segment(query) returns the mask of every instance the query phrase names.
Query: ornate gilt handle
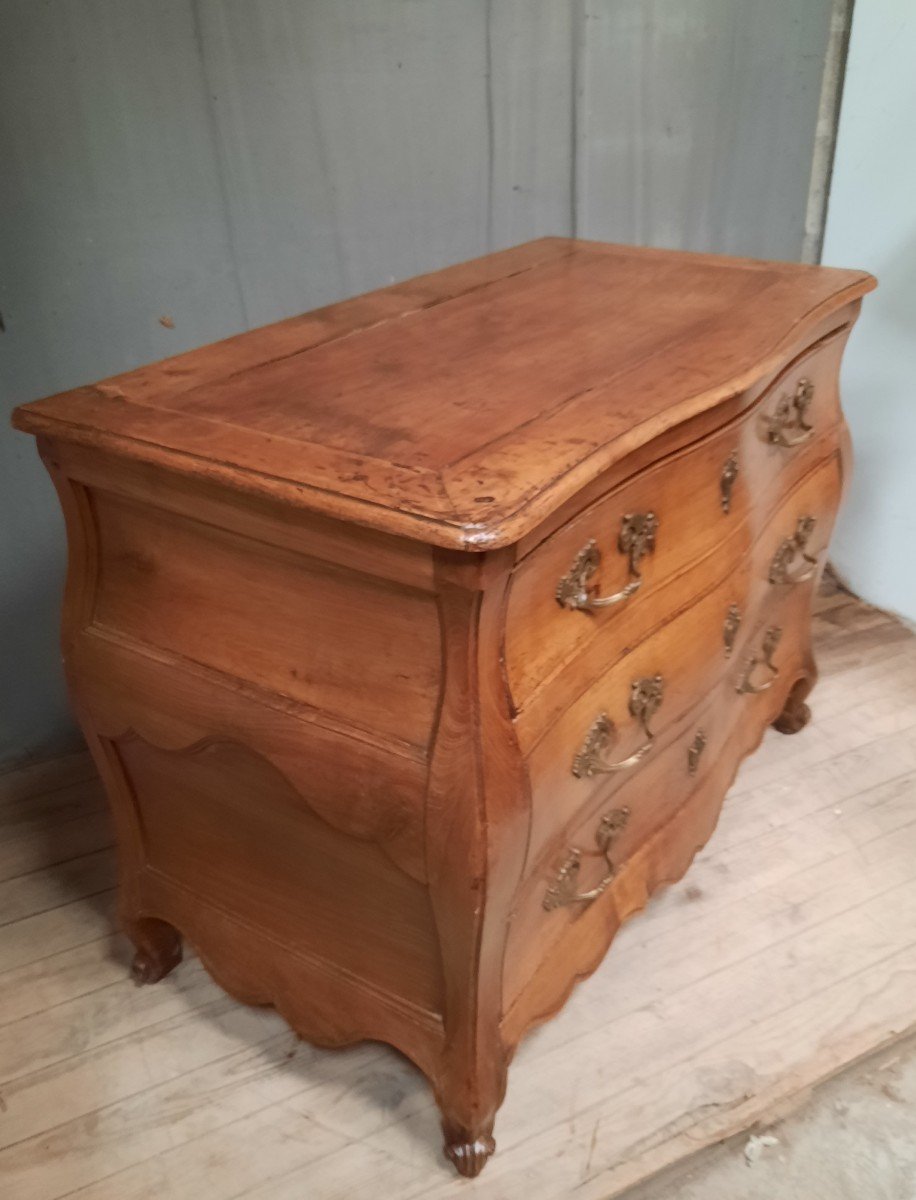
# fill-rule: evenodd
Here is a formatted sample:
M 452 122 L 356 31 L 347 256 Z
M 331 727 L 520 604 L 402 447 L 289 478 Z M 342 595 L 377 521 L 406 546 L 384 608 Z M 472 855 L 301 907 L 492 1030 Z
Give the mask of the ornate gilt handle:
M 594 540 L 590 540 L 577 555 L 568 573 L 559 580 L 555 593 L 557 601 L 563 608 L 587 611 L 616 605 L 633 595 L 641 586 L 640 562 L 644 555 L 654 551 L 658 520 L 653 512 L 624 515 L 617 543 L 619 552 L 627 557 L 630 580 L 625 587 L 616 593 L 601 597 L 595 594 L 596 587 L 592 580 L 601 563 L 601 554 Z
M 794 395 L 781 397 L 772 414 L 762 416 L 762 427 L 765 440 L 771 444 L 791 448 L 809 441 L 814 435 L 813 425 L 807 421 L 808 410 L 814 395 L 814 384 L 804 377 L 798 381 Z
M 628 708 L 630 713 L 642 726 L 646 740 L 640 747 L 625 759 L 610 763 L 601 757 L 615 736 L 615 726 L 606 713 L 600 713 L 589 730 L 582 747 L 573 760 L 572 774 L 579 779 L 617 772 L 637 765 L 653 747 L 655 736 L 648 724 L 661 705 L 663 694 L 663 678 L 659 675 L 632 681 Z
M 590 890 L 581 892 L 577 890 L 583 852 L 576 847 L 572 847 L 567 858 L 546 890 L 542 903 L 544 909 L 548 912 L 573 903 L 589 903 L 596 899 L 607 889 L 614 877 L 615 869 L 610 857 L 610 852 L 614 839 L 626 827 L 630 814 L 628 807 L 614 810 L 602 817 L 595 834 L 595 839 L 598 847 L 597 856 L 603 857 L 607 865 L 607 871 L 597 885 Z
M 776 625 L 766 629 L 762 643 L 760 653 L 748 659 L 736 686 L 738 694 L 758 694 L 769 689 L 779 676 L 779 669 L 772 659 L 781 639 L 782 629 Z M 752 677 L 763 666 L 769 671 L 769 675 L 761 682 L 755 683 Z
M 811 579 L 816 570 L 818 561 L 816 556 L 807 553 L 807 547 L 816 524 L 815 518 L 809 515 L 799 518 L 794 533 L 781 542 L 771 562 L 768 579 L 770 583 L 776 585 L 801 583 Z M 801 563 L 797 570 L 792 570 L 799 558 Z

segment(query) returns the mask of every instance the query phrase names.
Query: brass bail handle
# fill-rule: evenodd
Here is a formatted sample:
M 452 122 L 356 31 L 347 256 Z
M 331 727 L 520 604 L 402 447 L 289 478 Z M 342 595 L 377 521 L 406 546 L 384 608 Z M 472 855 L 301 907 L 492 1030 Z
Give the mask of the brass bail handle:
M 601 553 L 594 539 L 590 540 L 577 555 L 568 573 L 558 581 L 555 596 L 561 607 L 573 610 L 588 611 L 613 606 L 627 599 L 640 589 L 643 581 L 640 569 L 641 560 L 646 554 L 654 551 L 659 520 L 652 511 L 645 513 L 631 513 L 623 517 L 617 544 L 618 551 L 626 556 L 630 581 L 618 592 L 604 596 L 596 595 L 597 585 L 593 580 L 601 563 Z
M 817 521 L 813 516 L 807 515 L 799 518 L 794 533 L 781 542 L 771 562 L 768 579 L 771 584 L 776 585 L 803 583 L 812 578 L 817 568 L 818 557 L 809 553 L 807 548 Z
M 628 712 L 641 724 L 646 740 L 627 758 L 612 762 L 602 756 L 615 738 L 616 730 L 613 722 L 606 713 L 601 713 L 593 723 L 580 750 L 573 760 L 572 773 L 578 779 L 589 778 L 601 774 L 608 774 L 631 768 L 638 764 L 652 748 L 656 737 L 648 724 L 660 707 L 663 697 L 663 680 L 661 674 L 632 681 Z
M 804 378 L 799 380 L 793 395 L 781 397 L 772 413 L 762 415 L 762 429 L 764 438 L 768 443 L 786 448 L 791 448 L 809 441 L 814 435 L 814 427 L 808 420 L 808 411 L 814 396 L 814 383 L 808 379 Z
M 759 694 L 769 689 L 779 676 L 779 669 L 772 659 L 782 637 L 782 629 L 776 625 L 766 629 L 759 654 L 753 656 L 748 659 L 736 686 L 736 691 L 740 694 Z M 765 668 L 770 674 L 759 682 L 754 682 L 753 677 L 761 668 Z
M 604 857 L 607 867 L 606 873 L 593 888 L 581 892 L 577 890 L 583 852 L 575 846 L 571 848 L 567 858 L 546 890 L 542 903 L 545 911 L 552 911 L 560 907 L 576 903 L 590 903 L 604 893 L 613 880 L 616 870 L 610 856 L 611 848 L 616 837 L 626 826 L 630 816 L 630 809 L 624 807 L 613 811 L 602 817 L 595 834 L 595 840 L 598 848 L 596 852 L 590 852 L 588 856 Z

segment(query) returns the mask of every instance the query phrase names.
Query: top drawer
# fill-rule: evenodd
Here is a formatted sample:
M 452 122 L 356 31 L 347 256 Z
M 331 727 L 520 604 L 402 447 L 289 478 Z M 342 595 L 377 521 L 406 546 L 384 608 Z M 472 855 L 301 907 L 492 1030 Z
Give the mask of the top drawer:
M 846 332 L 845 328 L 814 346 L 782 371 L 750 409 L 721 430 L 658 462 L 589 507 L 534 549 L 517 567 L 509 598 L 506 640 L 506 665 L 514 703 L 521 710 L 538 688 L 624 610 L 640 608 L 642 620 L 627 621 L 626 641 L 645 636 L 665 617 L 664 605 L 652 603 L 662 584 L 716 553 L 708 568 L 715 579 L 726 573 L 764 524 L 771 508 L 817 461 L 830 455 L 836 447 L 839 414 L 836 381 Z

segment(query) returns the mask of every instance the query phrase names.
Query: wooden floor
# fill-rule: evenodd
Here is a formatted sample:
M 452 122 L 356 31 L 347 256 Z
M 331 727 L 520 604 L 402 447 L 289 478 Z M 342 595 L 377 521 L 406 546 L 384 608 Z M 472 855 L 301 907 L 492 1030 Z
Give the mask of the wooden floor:
M 795 739 L 771 733 L 732 788 L 718 830 L 687 876 L 626 926 L 601 969 L 577 990 L 564 1013 L 525 1042 L 511 1071 L 508 1097 L 496 1124 L 498 1151 L 477 1182 L 460 1181 L 440 1157 L 437 1120 L 424 1082 L 395 1053 L 375 1044 L 333 1053 L 299 1044 L 274 1013 L 244 1008 L 222 994 L 193 959 L 158 986 L 136 989 L 126 978 L 127 947 L 112 929 L 113 857 L 100 789 L 82 755 L 0 777 L 0 1193 L 3 1200 L 45 1200 L 75 1194 L 83 1200 L 359 1200 L 464 1197 L 605 1200 L 670 1163 L 771 1113 L 789 1097 L 916 1025 L 916 639 L 891 619 L 839 593 L 821 599 L 816 624 L 822 680 L 814 694 L 815 721 Z

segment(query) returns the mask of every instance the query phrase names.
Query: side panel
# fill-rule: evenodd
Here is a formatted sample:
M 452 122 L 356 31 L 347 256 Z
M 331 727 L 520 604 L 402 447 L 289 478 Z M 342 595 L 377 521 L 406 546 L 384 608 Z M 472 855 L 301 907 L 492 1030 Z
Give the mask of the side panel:
M 124 636 L 326 712 L 354 725 L 420 748 L 428 742 L 434 717 L 438 682 L 438 623 L 431 597 L 240 536 L 231 531 L 98 491 L 91 500 L 99 544 L 99 581 L 92 621 Z
M 118 830 L 121 921 L 139 946 L 157 921 L 170 924 L 191 941 L 218 981 L 246 1002 L 274 1004 L 298 1032 L 314 1042 L 336 1044 L 370 1037 L 394 1043 L 431 1076 L 441 1050 L 445 998 L 437 922 L 426 881 L 425 814 L 428 743 L 440 701 L 440 629 L 436 600 L 415 571 L 409 586 L 396 583 L 398 556 L 374 574 L 351 571 L 297 552 L 288 527 L 252 539 L 234 529 L 238 516 L 211 496 L 201 498 L 207 523 L 173 509 L 194 507 L 192 495 L 154 505 L 129 470 L 105 487 L 104 468 L 95 463 L 89 487 L 66 476 L 67 448 L 42 447 L 68 518 L 71 557 L 64 625 L 64 656 L 75 707 L 105 782 Z M 403 632 L 402 599 L 409 608 L 412 637 Z M 162 474 L 157 489 L 164 500 L 172 480 Z M 364 706 L 355 714 L 348 699 L 362 692 Z

